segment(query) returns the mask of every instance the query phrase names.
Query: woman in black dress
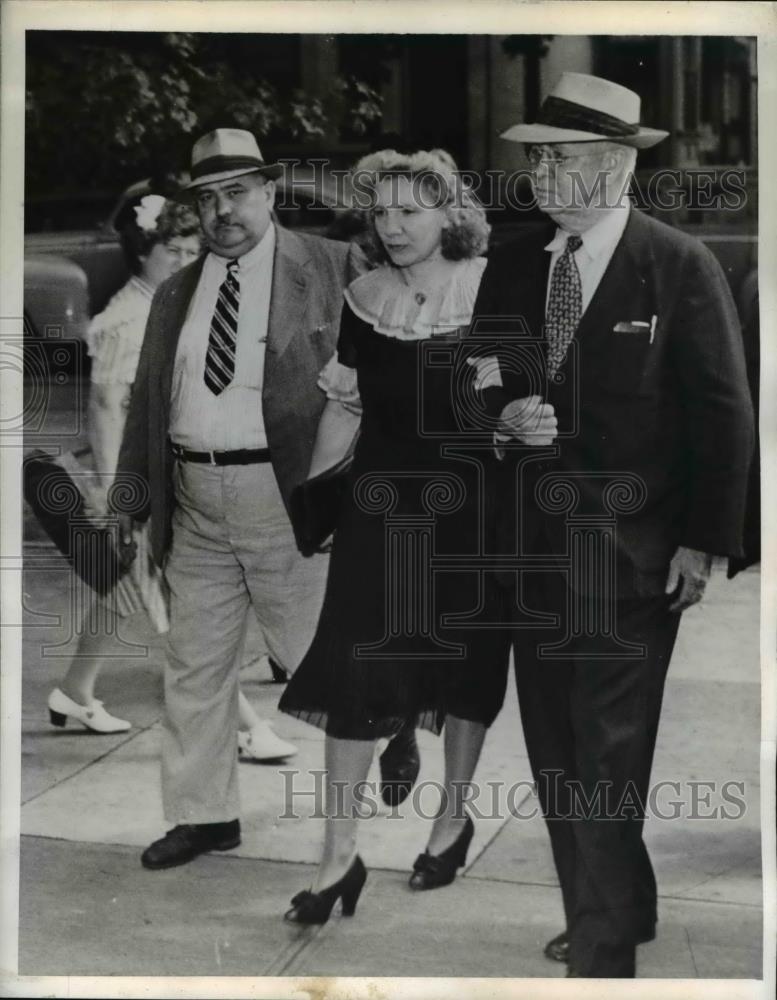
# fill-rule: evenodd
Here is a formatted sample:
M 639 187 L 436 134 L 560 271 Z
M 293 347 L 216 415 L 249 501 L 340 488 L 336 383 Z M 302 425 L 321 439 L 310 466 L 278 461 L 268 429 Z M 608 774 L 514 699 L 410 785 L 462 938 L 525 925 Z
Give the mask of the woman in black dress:
M 479 553 L 490 517 L 484 507 L 483 464 L 495 460 L 489 449 L 466 451 L 456 414 L 462 380 L 428 348 L 439 345 L 461 355 L 482 273 L 489 229 L 483 209 L 463 185 L 447 152 L 435 151 L 403 155 L 387 150 L 364 157 L 354 171 L 355 190 L 371 200 L 368 231 L 377 268 L 356 279 L 346 291 L 337 355 L 323 372 L 320 384 L 328 396 L 310 470 L 311 477 L 335 463 L 361 422 L 345 505 L 334 538 L 326 595 L 315 639 L 280 701 L 279 709 L 326 730 L 327 818 L 323 856 L 312 890 L 295 895 L 286 919 L 302 923 L 324 923 L 338 897 L 343 899 L 343 913 L 352 913 L 367 874 L 356 850 L 359 783 L 366 779 L 377 740 L 414 724 L 445 734 L 445 783 L 441 807 L 425 851 L 416 859 L 410 885 L 421 890 L 447 884 L 465 861 L 474 826 L 462 803 L 462 789 L 471 782 L 486 732 L 503 704 L 510 641 L 501 629 L 471 627 L 449 620 L 454 616 L 499 620 L 497 585 L 465 561 Z M 465 394 L 479 376 L 476 364 L 464 365 Z M 460 454 L 445 454 L 459 444 Z

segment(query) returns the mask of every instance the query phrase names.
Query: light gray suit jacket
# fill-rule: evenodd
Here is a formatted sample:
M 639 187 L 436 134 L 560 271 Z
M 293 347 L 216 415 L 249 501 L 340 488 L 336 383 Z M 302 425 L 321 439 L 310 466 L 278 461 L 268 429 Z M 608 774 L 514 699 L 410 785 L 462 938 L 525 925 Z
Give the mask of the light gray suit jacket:
M 317 376 L 335 351 L 345 286 L 365 267 L 358 248 L 319 237 L 294 233 L 277 227 L 262 398 L 263 415 L 273 467 L 286 507 L 293 487 L 306 478 L 319 420 L 326 398 L 317 385 Z M 167 279 L 157 290 L 151 307 L 120 453 L 112 506 L 142 521 L 152 517 L 152 552 L 161 566 L 172 537 L 173 487 L 173 457 L 168 436 L 174 361 L 180 333 L 203 267 L 204 256 Z

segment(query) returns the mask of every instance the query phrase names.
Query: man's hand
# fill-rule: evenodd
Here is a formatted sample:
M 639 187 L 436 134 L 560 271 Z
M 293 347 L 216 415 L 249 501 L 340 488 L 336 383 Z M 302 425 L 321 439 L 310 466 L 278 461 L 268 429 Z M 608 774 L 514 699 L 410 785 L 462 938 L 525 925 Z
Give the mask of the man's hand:
M 557 422 L 552 405 L 544 403 L 542 397 L 534 395 L 511 401 L 503 410 L 500 419 L 499 434 L 519 440 L 525 444 L 537 447 L 551 445 L 557 436 Z
M 133 539 L 132 529 L 133 523 L 132 515 L 118 513 L 119 531 L 119 561 L 122 567 L 127 568 L 132 564 L 137 554 L 137 546 Z
M 680 546 L 671 560 L 665 593 L 670 594 L 680 585 L 678 596 L 670 606 L 669 611 L 680 612 L 701 601 L 711 571 L 712 555 L 693 549 Z

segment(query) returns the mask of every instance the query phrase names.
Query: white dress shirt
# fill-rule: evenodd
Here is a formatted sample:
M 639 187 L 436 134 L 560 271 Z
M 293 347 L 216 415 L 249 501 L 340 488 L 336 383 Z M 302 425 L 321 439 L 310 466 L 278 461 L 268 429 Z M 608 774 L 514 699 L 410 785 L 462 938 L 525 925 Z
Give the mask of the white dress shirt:
M 584 314 L 608 266 L 628 222 L 630 207 L 628 202 L 606 212 L 590 229 L 581 234 L 582 245 L 573 255 L 580 275 L 582 296 L 582 310 Z M 501 374 L 494 358 L 487 357 L 472 363 L 476 368 L 474 389 L 479 390 L 494 386 L 503 386 Z M 558 227 L 553 240 L 543 248 L 551 254 L 551 258 L 545 296 L 546 312 L 553 272 L 557 262 L 563 253 L 570 233 Z
M 573 255 L 581 278 L 582 300 L 582 311 L 585 312 L 608 266 L 616 247 L 622 236 L 628 220 L 630 205 L 627 203 L 606 212 L 591 228 L 581 234 L 582 245 Z M 558 227 L 553 240 L 544 249 L 552 254 L 546 291 L 546 312 L 553 272 L 557 262 L 563 253 L 570 233 Z
M 214 395 L 204 383 L 205 362 L 211 324 L 220 288 L 226 276 L 227 259 L 211 252 L 207 256 L 181 332 L 174 364 L 171 407 L 170 437 L 174 443 L 199 452 L 263 448 L 267 443 L 263 421 L 261 401 L 275 246 L 275 227 L 270 225 L 259 243 L 240 258 L 237 273 L 240 286 L 240 297 L 234 379 L 219 395 Z

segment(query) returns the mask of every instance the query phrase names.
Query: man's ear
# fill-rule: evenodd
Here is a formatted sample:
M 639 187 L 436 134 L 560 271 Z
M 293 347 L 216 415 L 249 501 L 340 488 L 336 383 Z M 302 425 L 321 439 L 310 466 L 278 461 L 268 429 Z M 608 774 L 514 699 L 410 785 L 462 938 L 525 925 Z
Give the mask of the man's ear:
M 276 190 L 276 184 L 275 180 L 267 178 L 264 183 L 265 194 L 270 207 L 274 206 Z
M 622 158 L 619 151 L 609 150 L 605 153 L 604 160 L 604 165 L 607 170 L 614 170 L 618 168 L 622 165 Z

